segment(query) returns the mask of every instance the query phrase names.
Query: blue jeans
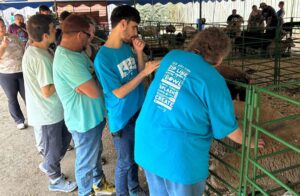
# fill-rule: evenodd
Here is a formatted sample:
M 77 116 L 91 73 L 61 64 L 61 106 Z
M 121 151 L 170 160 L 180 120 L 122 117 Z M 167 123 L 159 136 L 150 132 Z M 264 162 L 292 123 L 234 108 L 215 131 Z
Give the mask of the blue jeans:
M 93 184 L 99 185 L 101 181 L 103 176 L 103 172 L 101 163 L 102 143 L 101 136 L 102 138 L 102 132 L 107 121 L 103 120 L 100 124 L 86 132 L 82 133 L 77 132 L 72 130 L 72 136 L 74 141 L 76 154 L 75 169 L 75 175 L 78 187 L 78 196 L 84 196 L 89 195 L 92 190 Z
M 24 123 L 25 119 L 20 107 L 17 96 L 18 94 L 19 93 L 24 101 L 25 103 L 25 94 L 24 83 L 23 74 L 21 71 L 20 73 L 16 73 L 8 74 L 0 73 L 0 84 L 2 87 L 8 99 L 8 107 L 10 114 L 14 120 L 16 124 Z
M 113 140 L 117 155 L 117 160 L 115 172 L 115 183 L 117 196 L 128 196 L 129 192 L 133 192 L 139 187 L 138 174 L 138 166 L 134 160 L 134 137 L 135 119 L 131 119 L 124 128 L 117 132 L 113 134 Z
M 194 184 L 181 184 L 172 182 L 166 179 L 160 177 L 152 173 L 145 170 L 144 169 L 150 193 L 150 196 L 201 196 L 203 193 L 205 188 L 206 182 L 206 180 L 204 180 Z

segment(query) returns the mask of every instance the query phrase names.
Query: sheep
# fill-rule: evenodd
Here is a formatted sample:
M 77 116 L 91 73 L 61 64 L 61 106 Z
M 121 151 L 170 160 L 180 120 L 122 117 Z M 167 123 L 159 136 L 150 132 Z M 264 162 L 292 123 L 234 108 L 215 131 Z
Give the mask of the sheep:
M 163 42 L 165 42 L 166 41 L 169 46 L 170 47 L 181 48 L 185 42 L 186 38 L 181 34 L 183 33 L 179 33 L 175 34 L 163 34 L 161 38 L 162 38 Z
M 161 46 L 163 47 L 150 47 L 150 46 L 146 44 L 143 50 L 144 53 L 148 56 L 149 60 L 153 60 L 154 58 L 161 57 L 165 56 L 169 51 L 169 49 L 165 47 Z
M 297 146 L 300 146 L 299 123 L 300 119 L 296 119 L 288 122 L 279 123 L 265 127 L 268 130 L 280 138 L 288 142 Z M 300 163 L 300 158 L 299 153 L 291 151 L 280 154 L 266 158 L 264 158 L 258 161 L 263 167 L 269 171 L 273 171 L 295 165 Z M 229 168 L 222 164 L 218 161 L 214 160 L 210 168 L 213 171 L 219 176 L 221 176 L 227 182 L 237 189 L 239 182 L 238 176 L 233 173 Z M 300 167 L 283 172 L 281 172 L 275 175 L 278 178 L 283 182 L 287 184 L 292 183 L 292 184 L 300 182 Z M 283 150 L 284 146 L 279 144 L 279 143 L 261 133 L 260 137 L 264 139 L 266 143 L 265 149 L 258 149 L 258 156 L 262 155 Z M 222 160 L 228 163 L 235 168 L 240 168 L 240 157 L 233 153 L 227 153 L 223 156 Z M 272 189 L 279 186 L 274 181 L 267 177 L 264 177 L 256 181 L 264 190 Z M 265 119 L 262 121 L 273 119 L 277 117 L 277 116 L 282 117 L 282 115 L 271 112 L 265 114 L 263 109 L 261 117 Z M 211 177 L 210 181 L 216 189 L 220 189 L 226 192 L 226 188 L 213 177 Z M 249 177 L 252 173 L 252 168 L 250 164 L 249 171 Z M 257 170 L 257 175 L 261 174 L 261 171 Z M 283 194 L 277 192 L 272 195 Z M 239 110 L 241 109 L 243 105 L 239 105 Z M 253 150 L 251 150 L 251 155 L 253 158 Z M 242 110 L 239 112 L 243 113 Z
M 144 26 L 140 28 L 139 29 L 140 34 L 144 37 L 158 37 L 160 30 L 160 28 L 156 26 Z
M 244 23 L 243 19 L 239 19 L 238 21 L 234 21 L 227 24 L 229 25 L 226 27 L 226 31 L 231 38 L 235 38 L 236 37 L 241 36 L 241 28 L 243 21 Z
M 176 30 L 175 26 L 170 24 L 171 25 L 167 25 L 166 28 L 166 33 L 172 33 L 170 34 L 175 33 Z
M 242 71 L 237 68 L 230 66 L 220 65 L 222 66 L 217 66 L 216 68 L 221 75 L 226 79 L 243 83 L 248 84 L 250 84 L 250 77 L 247 73 Z M 237 85 L 227 82 L 227 85 L 229 89 L 233 100 L 236 100 L 245 101 L 246 95 L 246 89 Z
M 295 45 L 293 39 L 289 38 L 288 38 L 285 40 L 280 41 L 279 46 L 278 45 L 279 49 L 280 55 L 283 55 L 290 50 L 291 47 L 295 47 Z M 275 52 L 276 44 L 274 39 L 268 46 L 267 49 L 267 53 L 270 58 L 272 58 L 275 54 Z
M 190 38 L 194 36 L 197 32 L 197 31 L 194 27 L 190 26 L 184 26 L 182 29 L 182 31 L 183 37 L 188 38 Z

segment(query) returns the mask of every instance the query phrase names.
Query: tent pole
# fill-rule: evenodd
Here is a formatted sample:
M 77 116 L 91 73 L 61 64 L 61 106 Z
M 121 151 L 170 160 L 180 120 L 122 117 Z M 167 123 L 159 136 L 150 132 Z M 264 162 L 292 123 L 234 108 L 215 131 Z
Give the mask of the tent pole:
M 199 19 L 198 24 L 198 31 L 201 31 L 202 27 L 202 0 L 199 0 L 199 17 L 198 21 Z
M 54 0 L 54 4 L 56 17 L 58 19 L 59 18 L 58 14 L 57 10 L 58 11 L 57 5 L 57 1 L 55 0 Z
M 202 17 L 202 0 L 198 0 L 200 1 L 199 4 L 199 18 L 201 21 Z
M 136 7 L 137 1 L 135 0 L 132 1 L 132 2 L 134 6 L 135 9 Z

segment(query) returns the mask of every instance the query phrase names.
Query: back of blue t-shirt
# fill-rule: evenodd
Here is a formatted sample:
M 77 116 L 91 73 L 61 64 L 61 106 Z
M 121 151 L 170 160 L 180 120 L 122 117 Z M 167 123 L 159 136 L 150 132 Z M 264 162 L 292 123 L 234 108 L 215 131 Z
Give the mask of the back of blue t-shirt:
M 115 132 L 125 127 L 130 118 L 140 109 L 144 100 L 144 88 L 143 84 L 138 85 L 136 88 L 127 95 L 124 98 L 120 99 L 113 94 L 112 91 L 120 87 L 133 79 L 138 73 L 138 66 L 135 57 L 131 48 L 129 45 L 124 43 L 121 48 L 115 49 L 102 46 L 98 52 L 95 59 L 94 64 L 96 74 L 103 88 L 104 95 L 106 108 L 108 112 L 108 120 L 109 128 L 111 132 Z
M 223 138 L 237 128 L 237 124 L 231 98 L 225 82 L 222 76 L 209 64 L 200 56 L 190 52 L 175 50 L 164 57 L 157 72 L 154 80 L 149 89 L 139 117 L 136 124 L 135 147 L 135 159 L 137 163 L 147 170 L 159 176 L 178 183 L 187 184 L 195 183 L 205 179 L 208 175 L 209 148 L 213 138 Z

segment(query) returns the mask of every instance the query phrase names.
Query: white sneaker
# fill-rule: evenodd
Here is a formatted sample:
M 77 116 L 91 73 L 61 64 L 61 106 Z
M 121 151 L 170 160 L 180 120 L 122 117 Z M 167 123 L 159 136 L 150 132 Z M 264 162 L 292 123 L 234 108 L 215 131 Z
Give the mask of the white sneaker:
M 17 124 L 17 129 L 21 130 L 26 128 L 26 125 L 23 123 L 19 123 L 21 124 Z

